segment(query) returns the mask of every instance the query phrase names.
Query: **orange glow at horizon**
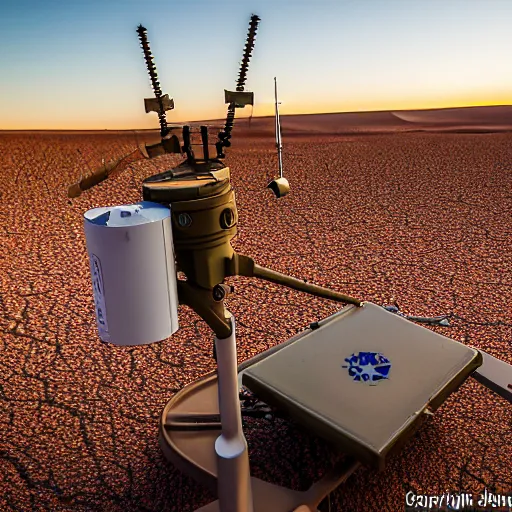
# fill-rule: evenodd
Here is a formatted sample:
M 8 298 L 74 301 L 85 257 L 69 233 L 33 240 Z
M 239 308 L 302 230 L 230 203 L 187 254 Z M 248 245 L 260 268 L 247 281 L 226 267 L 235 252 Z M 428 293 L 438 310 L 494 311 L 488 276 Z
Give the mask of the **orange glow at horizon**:
M 295 102 L 283 102 L 280 106 L 280 116 L 296 115 L 361 112 L 417 110 L 496 106 L 512 105 L 512 93 L 504 93 L 500 95 L 494 95 L 492 101 L 488 97 L 467 97 L 424 100 L 420 102 L 412 98 L 399 101 L 387 101 L 366 99 L 338 102 L 319 102 L 306 105 Z M 159 130 L 157 115 L 151 113 L 118 120 L 96 118 L 89 120 L 81 119 L 74 124 L 64 119 L 59 120 L 60 116 L 54 115 L 53 122 L 46 119 L 30 128 L 26 128 L 26 120 L 7 116 L 0 121 L 0 130 L 22 130 L 26 131 L 35 130 L 143 130 L 150 129 Z M 186 118 L 174 119 L 173 113 L 169 112 L 167 117 L 169 124 L 181 124 L 189 122 L 223 120 L 226 114 L 226 108 L 203 110 L 197 109 L 189 114 Z M 263 103 L 256 105 L 253 111 L 253 117 L 273 117 L 275 113 L 275 107 L 273 103 Z M 250 111 L 247 107 L 246 111 L 238 110 L 236 118 L 241 119 L 250 117 Z

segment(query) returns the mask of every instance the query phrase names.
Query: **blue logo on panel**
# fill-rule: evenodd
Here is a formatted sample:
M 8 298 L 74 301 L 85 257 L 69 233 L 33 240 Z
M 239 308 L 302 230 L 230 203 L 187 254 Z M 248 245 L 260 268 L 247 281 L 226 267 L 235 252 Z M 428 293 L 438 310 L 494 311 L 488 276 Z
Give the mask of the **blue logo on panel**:
M 383 354 L 375 352 L 361 352 L 353 354 L 344 360 L 349 364 L 341 366 L 344 368 L 348 368 L 348 372 L 355 382 L 356 381 L 365 382 L 371 385 L 375 385 L 380 381 L 388 378 L 391 366 L 391 363 Z

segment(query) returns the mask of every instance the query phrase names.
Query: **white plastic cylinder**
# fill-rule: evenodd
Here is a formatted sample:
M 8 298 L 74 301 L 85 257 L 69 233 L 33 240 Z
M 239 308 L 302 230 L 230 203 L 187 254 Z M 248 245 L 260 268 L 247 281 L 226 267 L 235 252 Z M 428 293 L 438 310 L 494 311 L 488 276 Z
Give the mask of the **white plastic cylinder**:
M 148 344 L 166 339 L 179 329 L 176 267 L 169 207 L 145 201 L 136 204 L 91 209 L 84 214 L 84 227 L 91 272 L 98 332 L 102 341 L 124 346 Z

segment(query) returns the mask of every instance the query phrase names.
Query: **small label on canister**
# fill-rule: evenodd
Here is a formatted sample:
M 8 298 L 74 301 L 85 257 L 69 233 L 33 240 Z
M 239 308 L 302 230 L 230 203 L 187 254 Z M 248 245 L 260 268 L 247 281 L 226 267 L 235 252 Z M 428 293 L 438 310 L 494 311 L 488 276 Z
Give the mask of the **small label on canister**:
M 93 290 L 97 323 L 100 334 L 108 334 L 108 327 L 105 302 L 103 277 L 100 260 L 95 254 L 91 254 L 90 259 L 91 270 Z

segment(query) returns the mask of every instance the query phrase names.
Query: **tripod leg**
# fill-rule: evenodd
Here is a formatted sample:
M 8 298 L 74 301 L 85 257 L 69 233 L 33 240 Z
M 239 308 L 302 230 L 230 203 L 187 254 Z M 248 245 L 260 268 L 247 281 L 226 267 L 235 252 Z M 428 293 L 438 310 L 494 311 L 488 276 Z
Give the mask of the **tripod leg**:
M 235 319 L 231 316 L 231 336 L 223 339 L 215 338 L 218 372 L 218 393 L 222 432 L 215 442 L 215 450 L 217 455 L 218 473 L 218 493 L 221 512 L 253 512 L 253 506 L 250 473 L 247 443 L 243 433 L 238 383 L 235 326 Z

